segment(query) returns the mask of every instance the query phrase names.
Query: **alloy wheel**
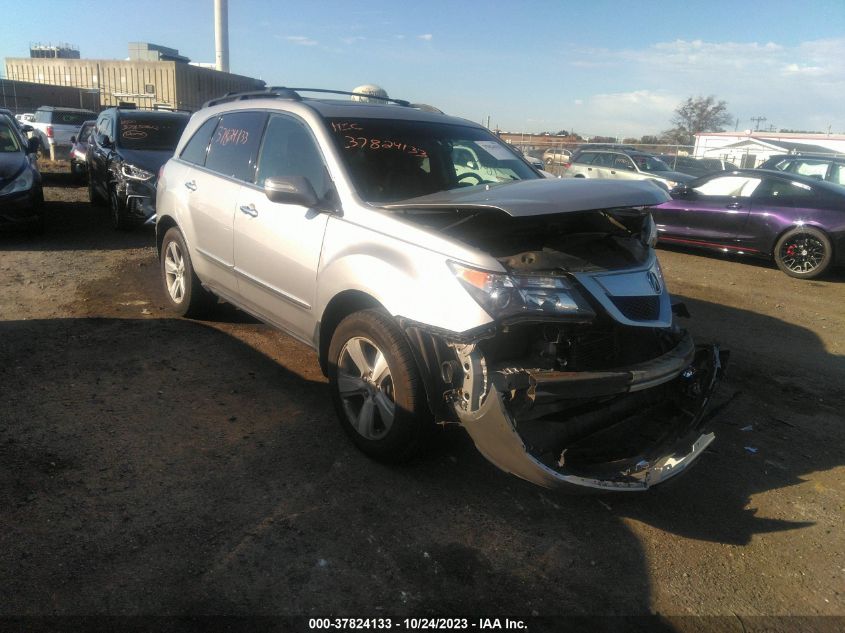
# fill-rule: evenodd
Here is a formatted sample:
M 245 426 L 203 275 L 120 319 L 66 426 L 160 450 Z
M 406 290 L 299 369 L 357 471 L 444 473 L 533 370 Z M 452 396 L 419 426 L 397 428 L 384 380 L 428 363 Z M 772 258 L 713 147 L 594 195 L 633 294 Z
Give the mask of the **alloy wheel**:
M 175 241 L 170 241 L 165 250 L 165 258 L 164 262 L 166 287 L 171 298 L 174 303 L 179 304 L 184 300 L 185 294 L 185 262 L 178 243 Z
M 361 436 L 369 440 L 378 440 L 387 435 L 393 423 L 396 411 L 393 379 L 384 353 L 369 339 L 362 337 L 353 337 L 343 347 L 338 359 L 337 387 L 345 413 L 350 424 Z
M 812 272 L 821 264 L 825 257 L 825 245 L 817 238 L 808 234 L 796 234 L 792 239 L 788 239 L 781 247 L 780 256 L 784 266 L 795 273 L 804 274 Z

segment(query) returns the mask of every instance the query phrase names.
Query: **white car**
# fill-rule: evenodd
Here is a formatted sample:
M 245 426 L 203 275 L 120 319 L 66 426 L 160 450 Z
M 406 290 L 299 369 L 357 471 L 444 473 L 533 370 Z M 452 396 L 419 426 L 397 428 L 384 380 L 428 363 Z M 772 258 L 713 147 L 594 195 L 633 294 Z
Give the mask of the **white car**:
M 419 452 L 439 422 L 463 426 L 483 455 L 505 471 L 547 487 L 642 490 L 684 471 L 714 438 L 702 425 L 704 409 L 719 379 L 723 357 L 715 346 L 695 347 L 690 335 L 673 322 L 673 308 L 653 247 L 658 234 L 647 208 L 668 200 L 668 194 L 648 183 L 544 179 L 485 128 L 472 122 L 414 108 L 406 102 L 369 103 L 302 97 L 297 91 L 280 89 L 221 97 L 194 114 L 157 183 L 157 238 L 163 287 L 174 311 L 199 316 L 221 297 L 316 349 L 341 425 L 361 451 L 379 460 L 402 461 Z

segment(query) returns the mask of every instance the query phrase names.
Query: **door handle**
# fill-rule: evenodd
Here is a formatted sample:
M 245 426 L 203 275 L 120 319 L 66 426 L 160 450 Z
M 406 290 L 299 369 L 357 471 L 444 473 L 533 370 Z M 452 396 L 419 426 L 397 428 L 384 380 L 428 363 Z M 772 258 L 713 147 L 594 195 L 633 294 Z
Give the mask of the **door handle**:
M 612 169 L 610 173 L 614 175 L 616 174 L 616 171 L 613 170 Z
M 196 191 L 197 187 L 195 181 L 191 180 L 193 181 L 186 182 L 184 183 L 185 187 L 192 191 Z
M 239 207 L 241 212 L 252 217 L 258 217 L 258 211 L 252 203 L 248 206 L 244 205 Z
M 738 209 L 742 208 L 742 204 L 737 202 L 733 202 L 726 205 L 727 210 L 728 209 Z
M 587 170 L 589 171 L 593 171 L 591 170 L 593 169 L 588 167 Z

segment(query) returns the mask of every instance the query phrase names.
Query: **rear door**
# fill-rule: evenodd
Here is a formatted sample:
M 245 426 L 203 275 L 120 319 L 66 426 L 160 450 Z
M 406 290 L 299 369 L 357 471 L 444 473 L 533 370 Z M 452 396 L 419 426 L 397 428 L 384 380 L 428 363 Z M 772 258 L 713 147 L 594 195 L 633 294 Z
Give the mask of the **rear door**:
M 238 197 L 242 183 L 253 181 L 256 157 L 267 115 L 263 112 L 237 111 L 213 118 L 203 124 L 185 147 L 179 158 L 192 165 L 172 186 L 183 187 L 191 217 L 191 235 L 187 236 L 194 255 L 194 264 L 203 280 L 225 294 L 237 294 L 238 286 L 235 271 L 233 228 Z
M 318 145 L 307 125 L 291 115 L 280 113 L 270 115 L 258 159 L 255 182 L 240 188 L 235 217 L 234 255 L 240 296 L 252 310 L 304 341 L 312 343 L 316 320 L 312 307 L 315 299 L 317 271 L 328 214 L 299 205 L 275 203 L 269 200 L 263 190 L 265 179 L 277 177 L 302 176 L 308 179 L 321 200 L 333 189 Z
M 675 195 L 672 200 L 653 209 L 653 214 L 662 241 L 697 244 L 734 250 L 743 250 L 737 240 L 744 229 L 752 204 L 752 195 L 762 182 L 760 177 L 741 175 L 718 175 L 700 182 L 696 187 Z

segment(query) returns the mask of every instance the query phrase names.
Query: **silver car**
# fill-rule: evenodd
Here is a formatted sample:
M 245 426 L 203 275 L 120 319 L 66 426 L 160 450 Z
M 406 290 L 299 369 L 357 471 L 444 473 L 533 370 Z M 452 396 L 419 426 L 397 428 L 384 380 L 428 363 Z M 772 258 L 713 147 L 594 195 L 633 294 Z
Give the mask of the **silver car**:
M 624 150 L 598 150 L 586 149 L 575 154 L 567 168 L 565 176 L 579 178 L 594 178 L 651 181 L 668 190 L 694 180 L 694 176 L 675 171 L 659 158 L 643 152 Z
M 171 306 L 182 315 L 199 316 L 221 297 L 316 349 L 342 426 L 362 452 L 382 461 L 402 461 L 420 452 L 441 422 L 462 425 L 485 457 L 505 471 L 546 487 L 641 490 L 685 470 L 715 437 L 702 426 L 704 410 L 720 376 L 724 356 L 715 346 L 699 346 L 674 322 L 672 304 L 653 247 L 658 234 L 646 208 L 669 199 L 663 191 L 647 183 L 543 179 L 489 130 L 472 122 L 414 108 L 406 102 L 364 103 L 337 99 L 307 98 L 288 88 L 223 97 L 194 114 L 157 184 L 157 239 L 164 288 Z

